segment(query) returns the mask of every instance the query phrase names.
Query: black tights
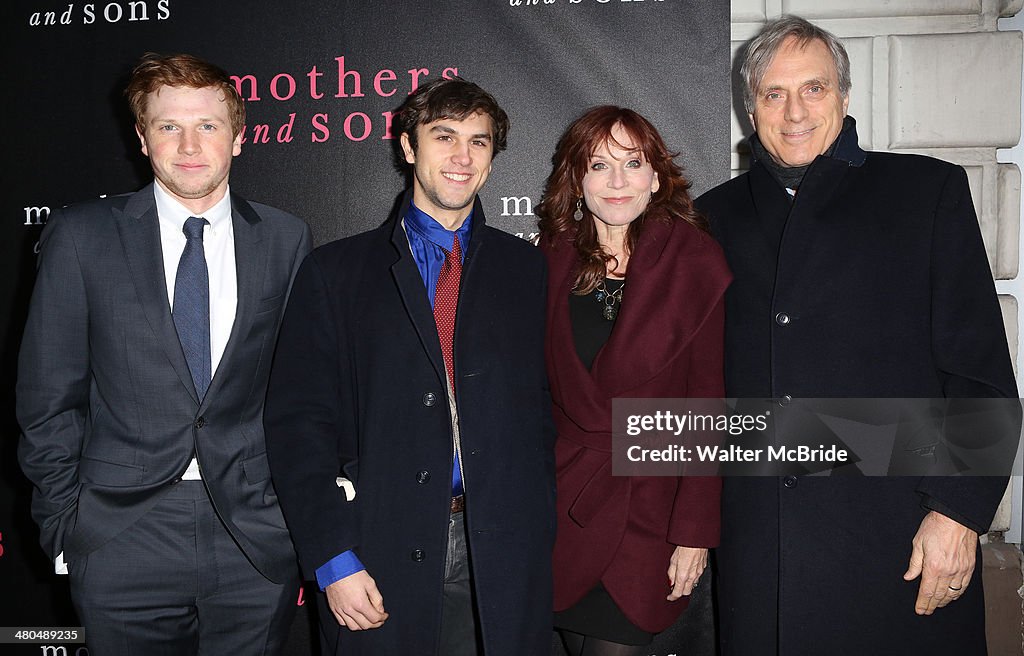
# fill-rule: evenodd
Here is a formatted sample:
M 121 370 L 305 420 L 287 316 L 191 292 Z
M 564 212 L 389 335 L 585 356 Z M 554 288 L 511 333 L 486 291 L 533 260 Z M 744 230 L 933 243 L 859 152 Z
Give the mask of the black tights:
M 647 646 L 638 646 L 628 645 L 607 641 L 566 630 L 559 629 L 559 633 L 569 656 L 644 656 L 648 653 Z

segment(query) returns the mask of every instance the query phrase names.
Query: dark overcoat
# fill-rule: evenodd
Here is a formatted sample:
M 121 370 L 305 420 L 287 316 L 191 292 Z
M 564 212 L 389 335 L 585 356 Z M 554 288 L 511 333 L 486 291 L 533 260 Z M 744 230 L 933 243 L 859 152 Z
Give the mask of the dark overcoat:
M 999 306 L 963 168 L 927 157 L 861 151 L 853 129 L 831 157 L 819 156 L 809 168 L 793 201 L 759 161 L 748 172 L 706 193 L 698 201 L 725 250 L 735 281 L 727 294 L 726 389 L 734 397 L 1017 397 Z M 723 494 L 723 536 L 719 551 L 721 636 L 725 656 L 882 653 L 985 654 L 981 575 L 977 572 L 961 599 L 925 618 L 914 613 L 919 580 L 904 582 L 913 538 L 924 515 L 933 508 L 980 532 L 986 531 L 1006 484 L 1006 478 L 872 477 L 738 477 L 726 479 Z
M 380 629 L 353 632 L 340 628 L 338 653 L 346 656 L 437 653 L 451 492 L 453 445 L 443 360 L 429 299 L 400 222 L 409 202 L 409 193 L 396 214 L 380 228 L 317 248 L 300 268 L 284 319 L 268 395 L 266 422 L 273 479 L 307 579 L 314 580 L 316 569 L 345 550 L 353 550 L 377 584 L 390 617 Z M 460 424 L 469 548 L 482 632 L 488 656 L 548 654 L 551 636 L 551 551 L 554 535 L 553 432 L 543 355 L 546 270 L 540 251 L 524 241 L 486 225 L 479 201 L 473 212 L 474 227 L 464 260 L 454 339 L 455 386 Z M 335 481 L 341 475 L 355 483 L 355 499 L 348 503 Z M 332 630 L 339 626 L 329 614 L 320 618 Z
M 547 357 L 557 431 L 558 535 L 554 556 L 556 611 L 571 607 L 600 582 L 632 623 L 650 633 L 666 630 L 687 606 L 688 598 L 667 602 L 667 569 L 674 546 L 715 547 L 719 538 L 719 477 L 612 476 L 612 398 L 720 398 L 723 394 L 722 357 L 725 290 L 731 278 L 721 250 L 712 237 L 680 219 L 669 223 L 649 217 L 629 263 L 628 288 L 612 334 L 588 370 L 578 358 L 573 339 L 568 300 L 578 269 L 578 258 L 570 236 L 544 248 L 549 264 Z

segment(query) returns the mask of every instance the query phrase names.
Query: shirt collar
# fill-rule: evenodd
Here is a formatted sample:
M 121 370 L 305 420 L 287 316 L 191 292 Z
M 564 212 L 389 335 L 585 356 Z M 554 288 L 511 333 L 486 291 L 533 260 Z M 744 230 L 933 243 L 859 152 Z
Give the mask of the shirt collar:
M 447 251 L 452 249 L 454 236 L 458 236 L 462 252 L 465 253 L 471 234 L 473 213 L 472 210 L 461 226 L 454 232 L 448 230 L 428 214 L 416 207 L 414 203 L 410 201 L 408 209 L 404 216 L 404 224 L 407 230 L 412 230 L 418 236 Z
M 187 219 L 195 214 L 174 198 L 156 181 L 154 185 L 156 203 L 159 220 L 173 226 L 180 231 Z M 216 235 L 218 231 L 230 226 L 231 216 L 230 187 L 225 193 L 223 198 L 201 215 L 208 221 L 210 234 Z

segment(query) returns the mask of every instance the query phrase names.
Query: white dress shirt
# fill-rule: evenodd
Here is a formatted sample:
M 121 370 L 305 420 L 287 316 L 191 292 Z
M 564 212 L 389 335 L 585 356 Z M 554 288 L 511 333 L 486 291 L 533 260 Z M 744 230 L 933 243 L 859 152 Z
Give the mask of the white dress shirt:
M 200 216 L 210 224 L 204 227 L 203 242 L 204 252 L 209 274 L 210 296 L 210 321 L 211 373 L 214 377 L 231 333 L 237 306 L 237 279 L 230 198 L 230 189 L 220 201 Z M 161 246 L 168 300 L 173 313 L 175 279 L 178 265 L 186 242 L 183 227 L 186 220 L 195 214 L 175 199 L 157 182 L 154 186 L 159 223 Z M 197 460 L 193 458 L 182 478 L 186 480 L 197 480 L 201 478 Z
M 237 308 L 237 279 L 229 188 L 222 199 L 201 216 L 210 223 L 203 229 L 204 252 L 209 274 L 210 296 L 211 375 L 215 375 L 218 365 L 227 345 Z M 183 231 L 185 221 L 194 214 L 171 196 L 157 181 L 154 185 L 167 294 L 170 308 L 173 312 L 174 288 L 178 264 L 187 241 Z M 201 476 L 198 461 L 193 457 L 182 476 L 183 480 L 200 480 Z M 62 552 L 55 559 L 55 573 L 63 575 L 69 574 Z

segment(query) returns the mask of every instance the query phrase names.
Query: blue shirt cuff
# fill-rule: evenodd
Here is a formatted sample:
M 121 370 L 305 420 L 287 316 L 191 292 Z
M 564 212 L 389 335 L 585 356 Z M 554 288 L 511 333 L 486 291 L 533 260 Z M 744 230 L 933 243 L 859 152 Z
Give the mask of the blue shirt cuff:
M 335 557 L 317 569 L 315 573 L 318 585 L 321 591 L 331 584 L 355 573 L 366 569 L 352 550 L 348 550 Z

